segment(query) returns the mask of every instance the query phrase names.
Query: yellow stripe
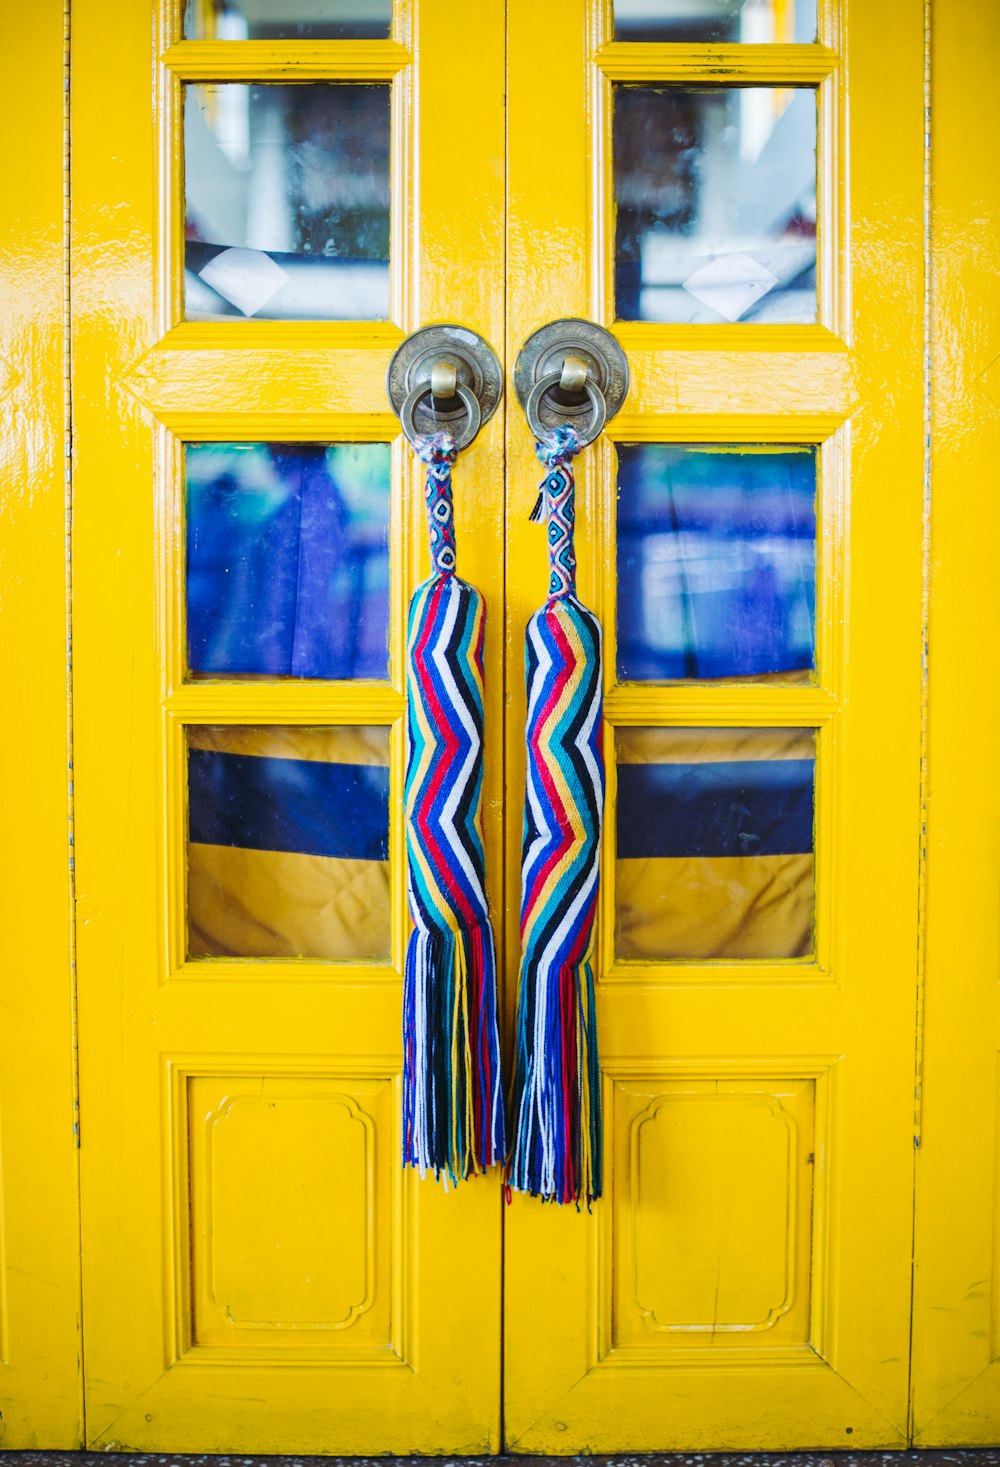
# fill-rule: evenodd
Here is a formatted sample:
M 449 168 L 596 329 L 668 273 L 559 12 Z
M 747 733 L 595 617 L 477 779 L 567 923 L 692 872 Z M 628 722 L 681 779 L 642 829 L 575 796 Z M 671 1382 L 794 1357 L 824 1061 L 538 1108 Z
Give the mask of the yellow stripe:
M 631 727 L 616 730 L 616 755 L 618 764 L 728 762 L 811 759 L 815 756 L 815 733 L 809 728 L 765 728 L 743 729 L 722 727 L 696 728 L 675 727 L 659 728 Z
M 809 854 L 736 857 L 688 857 L 621 859 L 616 862 L 616 950 L 619 957 L 646 959 L 760 959 L 804 956 L 812 951 L 814 898 L 813 857 Z
M 390 954 L 390 899 L 388 863 L 330 858 L 193 843 L 188 846 L 189 951 L 192 956 L 301 957 L 331 961 L 387 961 Z
M 385 766 L 389 765 L 389 728 L 382 726 L 361 726 L 307 727 L 283 726 L 193 726 L 188 729 L 188 745 L 193 749 L 245 755 L 294 759 L 316 762 Z

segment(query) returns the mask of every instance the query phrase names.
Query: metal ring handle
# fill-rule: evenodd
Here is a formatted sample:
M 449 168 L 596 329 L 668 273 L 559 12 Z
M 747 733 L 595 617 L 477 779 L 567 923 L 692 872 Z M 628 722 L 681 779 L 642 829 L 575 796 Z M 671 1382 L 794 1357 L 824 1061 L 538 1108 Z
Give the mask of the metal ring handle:
M 543 439 L 549 430 L 540 420 L 539 409 L 545 393 L 560 384 L 562 373 L 560 368 L 544 374 L 534 383 L 525 401 L 524 408 L 529 428 L 536 439 Z M 583 382 L 583 389 L 586 393 L 592 407 L 592 419 L 587 429 L 577 429 L 581 447 L 587 446 L 599 436 L 607 420 L 607 403 L 601 388 L 589 377 Z
M 466 413 L 466 423 L 462 429 L 453 433 L 458 451 L 464 449 L 474 440 L 481 426 L 482 414 L 479 402 L 473 391 L 460 381 L 456 381 L 454 393 L 461 401 Z M 419 436 L 414 423 L 415 410 L 422 400 L 433 395 L 431 383 L 423 382 L 414 387 L 406 396 L 399 411 L 399 417 L 403 433 L 411 444 L 415 445 Z M 449 427 L 442 431 L 452 431 Z

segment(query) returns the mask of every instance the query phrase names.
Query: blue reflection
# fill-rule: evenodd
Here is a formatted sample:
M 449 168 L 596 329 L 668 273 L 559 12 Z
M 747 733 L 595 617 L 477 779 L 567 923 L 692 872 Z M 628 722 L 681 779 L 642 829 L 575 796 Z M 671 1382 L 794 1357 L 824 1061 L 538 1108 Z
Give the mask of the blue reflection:
M 702 679 L 807 672 L 813 668 L 815 632 L 815 450 L 811 448 L 774 451 L 704 448 L 663 443 L 619 447 L 618 558 L 618 676 L 624 680 Z
M 187 614 L 189 667 L 193 673 L 281 675 L 308 678 L 386 678 L 388 668 L 389 569 L 388 546 L 390 460 L 388 444 L 200 444 L 187 447 Z

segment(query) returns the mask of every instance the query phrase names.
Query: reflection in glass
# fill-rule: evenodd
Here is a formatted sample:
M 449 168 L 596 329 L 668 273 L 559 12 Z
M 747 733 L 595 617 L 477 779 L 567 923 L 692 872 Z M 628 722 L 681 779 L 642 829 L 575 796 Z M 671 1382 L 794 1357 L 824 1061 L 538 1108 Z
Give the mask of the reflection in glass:
M 616 86 L 614 94 L 614 175 L 616 206 L 616 303 L 618 318 L 679 323 L 760 322 L 807 323 L 816 320 L 816 96 L 814 90 L 766 87 L 702 88 Z
M 710 447 L 653 443 L 619 446 L 617 533 L 617 670 L 620 680 L 743 678 L 780 674 L 805 676 L 814 666 L 816 557 L 815 450 L 811 448 Z
M 189 444 L 186 448 L 188 666 L 195 675 L 250 674 L 312 678 L 386 678 L 388 669 L 390 449 L 386 444 Z
M 390 944 L 388 852 L 389 730 L 382 727 L 228 727 L 188 728 L 188 950 L 191 956 L 296 957 L 333 961 L 388 959 Z
M 614 0 L 615 40 L 694 44 L 707 43 L 809 43 L 816 39 L 816 0 Z
M 376 39 L 388 37 L 391 19 L 391 0 L 185 0 L 183 36 L 188 39 L 226 40 L 275 39 L 319 40 L 326 39 Z
M 318 83 L 303 85 L 212 83 L 185 87 L 185 196 L 186 200 L 185 297 L 187 319 L 231 317 L 266 319 L 385 319 L 389 309 L 390 182 L 389 178 L 390 86 Z
M 616 951 L 619 957 L 653 960 L 764 959 L 801 957 L 813 952 L 814 890 L 813 836 L 815 731 L 811 729 L 622 728 L 617 731 Z

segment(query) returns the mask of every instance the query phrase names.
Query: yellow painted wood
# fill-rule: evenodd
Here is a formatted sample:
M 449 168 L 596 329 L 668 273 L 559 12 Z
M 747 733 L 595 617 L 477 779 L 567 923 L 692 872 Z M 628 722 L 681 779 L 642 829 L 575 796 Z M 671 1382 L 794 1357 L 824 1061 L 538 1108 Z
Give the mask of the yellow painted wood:
M 903 1446 L 907 1438 L 921 693 L 922 6 L 914 0 L 823 8 L 824 47 L 672 50 L 610 44 L 610 3 L 510 1 L 508 93 L 508 357 L 546 319 L 581 314 L 611 324 L 613 220 L 609 112 L 611 79 L 819 81 L 820 324 L 799 328 L 615 326 L 629 353 L 633 383 L 613 439 L 820 443 L 818 687 L 616 688 L 614 674 L 614 448 L 607 443 L 584 454 L 577 474 L 581 598 L 601 613 L 606 632 L 607 748 L 616 723 L 790 724 L 818 728 L 816 960 L 715 965 L 614 962 L 610 942 L 614 905 L 613 768 L 604 851 L 599 1019 L 604 1071 L 607 1195 L 590 1216 L 515 1198 L 507 1218 L 505 1372 L 507 1441 L 517 1453 Z M 508 790 L 523 789 L 523 633 L 528 614 L 545 596 L 544 537 L 527 521 L 539 473 L 522 418 L 508 417 Z M 519 850 L 511 838 L 507 867 L 508 951 L 516 950 Z M 765 1297 L 740 1294 L 773 1278 Z
M 599 48 L 593 59 L 605 76 L 617 81 L 640 82 L 680 82 L 742 84 L 780 83 L 797 84 L 818 83 L 835 70 L 839 59 L 836 52 L 819 45 L 768 44 L 696 45 L 612 41 Z
M 406 925 L 401 836 L 403 610 L 427 563 L 420 477 L 400 446 L 393 458 L 391 679 L 385 684 L 183 683 L 182 440 L 394 438 L 382 384 L 389 354 L 407 331 L 430 320 L 458 319 L 503 349 L 504 9 L 498 0 L 457 8 L 445 0 L 397 1 L 393 42 L 325 46 L 181 43 L 176 4 L 134 4 L 109 17 L 101 0 L 79 0 L 73 26 L 76 561 L 81 1092 L 89 1123 L 82 1165 L 89 1447 L 119 1449 L 333 1453 L 497 1451 L 500 1439 L 500 1195 L 497 1180 L 468 1183 L 452 1195 L 399 1169 L 400 967 Z M 181 323 L 180 77 L 207 76 L 393 78 L 391 323 Z M 391 728 L 391 962 L 332 965 L 187 961 L 184 936 L 184 726 L 201 722 L 385 724 Z M 463 459 L 455 482 L 460 569 L 488 598 L 486 716 L 491 741 L 502 737 L 503 425 L 501 412 Z M 492 763 L 486 774 L 486 838 L 493 903 L 500 906 L 502 766 Z M 462 186 L 451 165 L 460 139 Z
M 78 1190 L 73 1064 L 67 635 L 64 204 L 64 19 L 62 3 L 41 0 L 30 6 L 4 7 L 0 19 L 0 129 L 7 142 L 0 152 L 0 460 L 3 504 L 0 520 L 0 648 L 5 712 L 0 724 L 0 926 L 3 932 L 0 1001 L 0 1448 L 75 1448 L 82 1444 Z
M 318 79 L 380 80 L 394 78 L 412 59 L 406 48 L 391 40 L 340 42 L 334 49 L 326 42 L 293 41 L 180 41 L 168 47 L 161 58 L 173 73 L 186 80 L 229 81 L 244 80 L 300 81 Z
M 996 625 L 996 569 L 1000 548 L 1000 508 L 995 487 L 1000 428 L 997 407 L 1000 319 L 1000 182 L 971 143 L 984 132 L 990 110 L 992 60 L 1000 47 L 1000 13 L 991 5 L 960 12 L 936 3 L 932 8 L 931 56 L 932 110 L 931 249 L 935 301 L 931 340 L 931 496 L 926 923 L 916 1227 L 913 1342 L 913 1437 L 918 1446 L 973 1446 L 1000 1441 L 1000 1016 L 997 957 L 1000 950 L 998 830 L 1000 790 L 996 745 L 1000 699 L 989 653 Z

